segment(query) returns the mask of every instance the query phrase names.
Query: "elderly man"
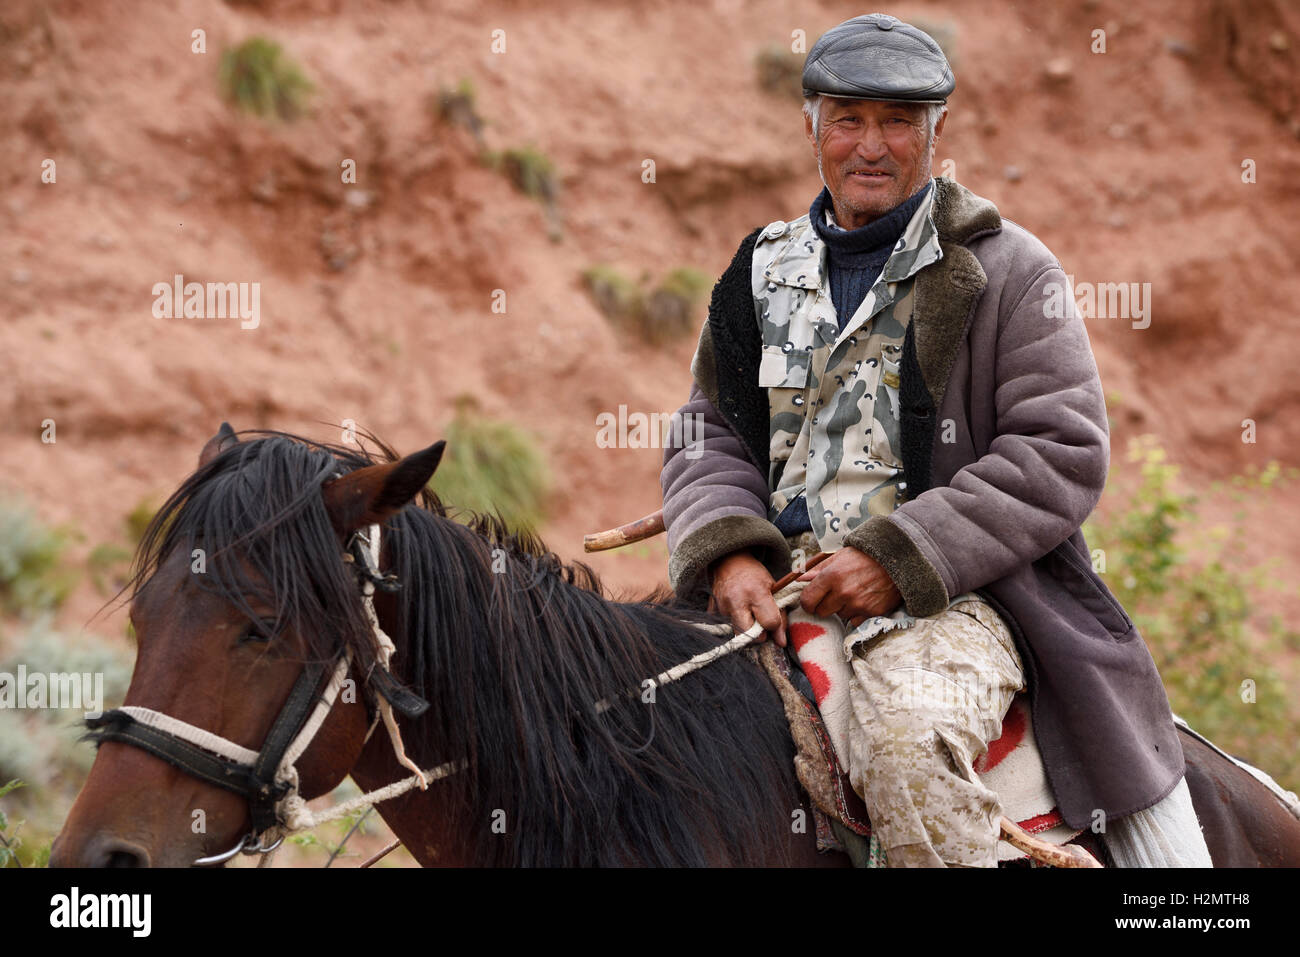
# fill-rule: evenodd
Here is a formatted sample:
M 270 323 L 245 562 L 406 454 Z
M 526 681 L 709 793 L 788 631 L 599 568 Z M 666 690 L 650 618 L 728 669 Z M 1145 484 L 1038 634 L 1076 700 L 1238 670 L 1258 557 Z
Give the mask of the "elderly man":
M 928 34 L 888 16 L 873 13 L 838 25 L 816 43 L 804 67 L 805 125 L 825 187 L 805 216 L 748 235 L 716 288 L 692 367 L 694 386 L 682 413 L 702 415 L 706 430 L 689 455 L 668 447 L 662 475 L 672 585 L 684 597 L 712 597 L 738 630 L 757 621 L 782 645 L 787 626 L 769 594 L 774 578 L 791 570 L 792 556 L 825 550 L 834 556 L 801 578 L 809 583 L 791 617 L 832 631 L 851 661 L 848 769 L 891 866 L 994 865 L 1001 810 L 997 794 L 982 785 L 972 765 L 997 735 L 1013 695 L 1027 685 L 1046 771 L 1067 824 L 1105 831 L 1118 858 L 1128 838 L 1164 827 L 1192 846 L 1149 858 L 1148 863 L 1208 865 L 1187 794 L 1182 753 L 1155 664 L 1128 617 L 1094 572 L 1080 526 L 1101 496 L 1108 468 L 1108 425 L 1097 369 L 1080 316 L 1044 309 L 1052 284 L 1067 282 L 1059 263 L 1036 237 L 1000 216 L 993 204 L 930 170 L 955 82 L 943 52 Z

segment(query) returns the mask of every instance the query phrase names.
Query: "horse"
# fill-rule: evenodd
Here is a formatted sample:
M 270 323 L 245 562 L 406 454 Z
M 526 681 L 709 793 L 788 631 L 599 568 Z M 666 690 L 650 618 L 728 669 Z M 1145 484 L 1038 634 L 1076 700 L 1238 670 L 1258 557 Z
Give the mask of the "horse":
M 445 443 L 402 457 L 368 432 L 374 452 L 271 430 L 237 434 L 225 423 L 201 451 L 198 467 L 165 502 L 144 532 L 126 586 L 139 653 L 123 707 L 176 722 L 275 765 L 312 705 L 322 717 L 295 763 L 297 792 L 305 801 L 329 793 L 349 775 L 367 793 L 408 776 L 408 767 L 453 766 L 454 773 L 377 805 L 379 814 L 422 866 L 845 866 L 848 855 L 818 851 L 812 807 L 796 781 L 791 739 L 781 702 L 762 668 L 746 655 L 731 655 L 647 695 L 644 681 L 718 644 L 716 615 L 684 605 L 664 587 L 639 597 L 611 598 L 588 565 L 562 561 L 530 532 L 511 532 L 498 516 L 454 512 L 428 488 Z M 188 866 L 264 850 L 256 836 L 268 823 L 269 778 L 215 758 L 163 731 L 125 727 L 120 724 L 89 723 L 99 746 L 91 771 L 51 851 L 50 866 Z M 1188 737 L 1187 778 L 1215 866 L 1300 865 L 1300 824 L 1263 785 L 1227 759 Z M 376 568 L 367 569 L 356 536 L 380 528 Z M 344 692 L 321 703 L 321 684 L 332 668 Z M 388 735 L 373 731 L 395 705 L 402 720 Z M 1104 856 L 1096 837 L 1085 831 L 1078 842 Z M 391 639 L 391 660 L 379 648 L 376 626 Z M 373 621 L 360 595 L 373 592 Z

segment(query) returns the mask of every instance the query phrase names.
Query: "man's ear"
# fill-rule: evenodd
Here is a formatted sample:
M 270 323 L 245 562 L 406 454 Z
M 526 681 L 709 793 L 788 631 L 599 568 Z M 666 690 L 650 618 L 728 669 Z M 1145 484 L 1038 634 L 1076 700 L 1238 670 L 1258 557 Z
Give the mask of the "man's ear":
M 239 443 L 236 434 L 228 422 L 222 421 L 218 431 L 205 445 L 201 451 L 199 458 L 199 467 L 201 468 L 227 448 Z
M 940 115 L 936 123 L 931 144 L 932 150 L 939 140 L 945 125 L 948 114 L 946 108 Z
M 805 135 L 812 147 L 815 155 L 818 150 L 818 145 L 814 135 L 812 118 L 806 111 L 803 114 L 805 129 Z
M 333 526 L 342 539 L 354 531 L 372 524 L 381 524 L 412 501 L 428 483 L 437 468 L 445 447 L 445 441 L 439 441 L 427 448 L 394 462 L 365 467 L 322 484 L 322 495 Z

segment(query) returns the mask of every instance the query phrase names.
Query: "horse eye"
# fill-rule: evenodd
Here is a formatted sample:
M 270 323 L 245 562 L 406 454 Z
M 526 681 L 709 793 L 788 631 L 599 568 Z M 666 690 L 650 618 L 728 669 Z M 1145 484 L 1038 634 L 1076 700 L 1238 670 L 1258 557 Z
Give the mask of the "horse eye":
M 278 630 L 278 622 L 271 619 L 264 619 L 257 621 L 251 622 L 240 636 L 239 642 L 269 642 Z

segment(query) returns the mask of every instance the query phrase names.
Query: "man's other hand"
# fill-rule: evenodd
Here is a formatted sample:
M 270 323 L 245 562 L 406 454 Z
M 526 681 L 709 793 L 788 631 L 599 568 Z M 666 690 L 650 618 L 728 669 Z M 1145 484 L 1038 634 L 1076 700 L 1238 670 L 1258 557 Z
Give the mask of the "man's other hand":
M 851 546 L 844 546 L 815 568 L 800 576 L 799 580 L 810 582 L 801 595 L 801 605 L 806 612 L 822 617 L 838 614 L 851 629 L 870 617 L 889 614 L 901 604 L 901 594 L 883 567 L 863 551 Z
M 786 622 L 784 613 L 779 610 L 771 593 L 771 588 L 775 581 L 764 565 L 749 552 L 741 551 L 718 560 L 711 568 L 710 578 L 714 609 L 731 620 L 732 626 L 737 634 L 749 629 L 756 620 L 766 631 L 756 640 L 761 641 L 770 636 L 781 648 L 786 645 Z

